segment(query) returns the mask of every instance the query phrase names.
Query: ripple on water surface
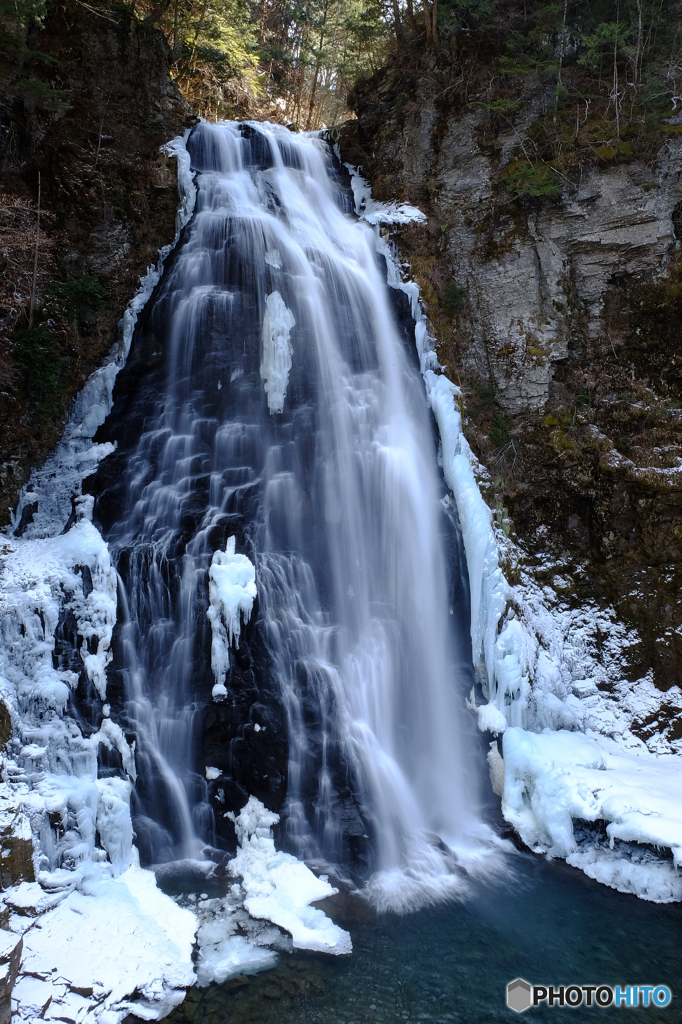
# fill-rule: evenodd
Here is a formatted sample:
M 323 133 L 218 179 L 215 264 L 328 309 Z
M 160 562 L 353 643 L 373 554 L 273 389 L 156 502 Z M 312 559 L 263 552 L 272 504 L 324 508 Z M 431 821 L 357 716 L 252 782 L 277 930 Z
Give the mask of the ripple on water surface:
M 241 977 L 189 993 L 185 1003 L 168 1018 L 168 1024 L 410 1024 L 426 1021 L 436 1024 L 492 1024 L 499 1021 L 581 1022 L 587 1020 L 633 1024 L 675 1024 L 682 1021 L 682 904 L 656 905 L 607 889 L 562 863 L 550 864 L 521 854 L 515 861 L 513 881 L 479 888 L 467 902 L 442 905 L 409 916 L 375 915 L 362 900 L 338 897 L 325 903 L 325 910 L 353 934 L 353 955 L 335 958 L 302 953 L 281 957 L 276 968 L 252 978 Z M 667 984 L 674 993 L 668 1008 L 535 1008 L 520 1016 L 505 1007 L 506 984 L 519 975 L 534 984 Z

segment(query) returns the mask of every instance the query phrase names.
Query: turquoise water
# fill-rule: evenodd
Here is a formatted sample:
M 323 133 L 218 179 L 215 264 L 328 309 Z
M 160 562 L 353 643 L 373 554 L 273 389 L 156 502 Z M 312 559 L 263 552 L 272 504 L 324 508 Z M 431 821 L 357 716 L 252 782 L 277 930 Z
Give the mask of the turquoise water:
M 510 855 L 511 877 L 494 885 L 475 885 L 466 902 L 443 905 L 408 916 L 376 915 L 357 897 L 339 896 L 323 905 L 336 921 L 351 932 L 355 952 L 346 958 L 300 953 L 281 957 L 277 967 L 266 973 L 191 992 L 185 1003 L 168 1018 L 176 1024 L 387 1024 L 447 1023 L 486 1024 L 513 1021 L 615 1021 L 659 1024 L 682 1021 L 682 905 L 656 905 L 607 889 L 561 862 L 549 863 L 530 854 Z M 533 984 L 667 984 L 673 991 L 673 1001 L 668 1008 L 534 1008 L 520 1015 L 505 1008 L 506 983 L 519 975 Z

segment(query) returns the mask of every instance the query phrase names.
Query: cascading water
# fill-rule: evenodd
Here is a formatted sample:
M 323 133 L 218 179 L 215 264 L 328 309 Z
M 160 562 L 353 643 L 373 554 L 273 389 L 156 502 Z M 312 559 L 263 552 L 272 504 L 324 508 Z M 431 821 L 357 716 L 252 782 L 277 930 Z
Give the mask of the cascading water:
M 381 906 L 408 907 L 445 893 L 457 884 L 455 866 L 476 826 L 459 731 L 461 696 L 456 677 L 467 656 L 448 558 L 452 532 L 421 380 L 398 329 L 372 229 L 354 218 L 347 176 L 324 139 L 266 125 L 201 123 L 187 141 L 198 186 L 196 210 L 138 333 L 105 435 L 120 446 L 94 479 L 95 510 L 121 578 L 112 713 L 136 739 L 137 779 L 132 812 L 139 847 L 148 863 L 200 855 L 201 849 L 229 846 L 225 812 L 254 792 L 273 810 L 283 806 L 285 841 L 299 856 L 355 864 Z M 242 555 L 241 566 L 255 565 L 257 602 L 247 625 L 237 607 L 234 641 L 220 614 L 216 565 L 229 573 Z

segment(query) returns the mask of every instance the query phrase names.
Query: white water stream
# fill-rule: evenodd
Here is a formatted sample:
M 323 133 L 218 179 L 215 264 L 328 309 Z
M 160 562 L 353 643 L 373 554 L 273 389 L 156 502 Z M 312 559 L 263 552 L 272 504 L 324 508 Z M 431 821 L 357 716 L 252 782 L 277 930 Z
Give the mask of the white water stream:
M 269 829 L 282 816 L 278 846 L 351 875 L 377 907 L 404 911 L 466 891 L 465 873 L 485 869 L 492 846 L 476 814 L 476 795 L 460 731 L 470 674 L 468 606 L 452 505 L 438 470 L 436 442 L 412 338 L 402 333 L 390 296 L 377 228 L 356 218 L 349 178 L 326 141 L 272 125 L 200 124 L 179 153 L 195 170 L 196 207 L 139 322 L 102 444 L 88 446 L 111 404 L 115 365 L 103 392 L 23 498 L 16 520 L 24 534 L 3 548 L 2 691 L 15 723 L 7 773 L 34 837 L 39 882 L 57 901 L 47 904 L 38 885 L 20 897 L 46 923 L 26 934 L 21 1013 L 28 1020 L 49 982 L 30 980 L 58 968 L 68 988 L 51 996 L 55 1014 L 82 998 L 77 994 L 105 955 L 100 906 L 120 925 L 97 1005 L 118 1020 L 135 1004 L 154 1017 L 175 1003 L 193 976 L 190 943 L 200 921 L 199 984 L 273 962 L 265 947 L 289 948 L 247 915 L 276 923 L 299 945 L 346 953 L 351 939 L 308 905 L 333 890 L 282 851 L 275 856 Z M 226 858 L 236 827 L 243 890 L 203 915 L 166 905 L 151 876 L 137 867 L 135 845 L 148 865 L 194 864 L 195 882 Z M 451 384 L 426 370 L 427 393 L 450 451 L 457 426 Z M 66 519 L 85 467 L 108 455 L 93 483 L 94 499 L 76 498 L 77 523 Z M 492 607 L 474 543 L 474 607 Z M 464 499 L 469 538 L 482 535 L 485 515 Z M 49 929 L 69 937 L 58 954 Z M 473 645 L 480 656 L 479 611 Z M 423 358 L 424 324 L 415 331 Z M 66 928 L 80 914 L 83 928 Z
M 237 548 L 254 562 L 261 623 L 271 663 L 266 667 L 284 703 L 289 745 L 286 833 L 298 855 L 344 861 L 344 840 L 339 808 L 351 793 L 366 826 L 377 902 L 406 908 L 458 885 L 452 852 L 475 825 L 472 795 L 463 764 L 459 724 L 462 715 L 439 480 L 423 385 L 398 333 L 372 228 L 349 216 L 349 191 L 325 141 L 274 126 L 199 125 L 187 143 L 198 184 L 197 210 L 159 296 L 149 329 L 165 361 L 162 392 L 146 399 L 142 435 L 128 462 L 122 512 L 106 536 L 115 563 L 126 563 L 125 679 L 128 719 L 138 737 L 137 764 L 144 763 L 143 810 L 154 858 L 197 855 L 201 844 L 215 844 L 214 815 L 197 766 L 190 722 L 196 705 L 196 638 L 206 624 L 206 606 L 197 598 L 214 554 L 216 530 L 228 515 L 242 527 Z M 230 701 L 230 668 L 217 656 L 215 699 Z

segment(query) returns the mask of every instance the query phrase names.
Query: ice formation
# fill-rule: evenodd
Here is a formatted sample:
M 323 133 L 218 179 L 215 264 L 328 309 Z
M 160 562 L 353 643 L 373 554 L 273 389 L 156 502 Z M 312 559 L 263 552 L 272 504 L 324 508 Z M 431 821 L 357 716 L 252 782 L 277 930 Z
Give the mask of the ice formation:
M 275 850 L 271 828 L 279 819 L 278 815 L 268 811 L 253 795 L 238 816 L 228 813 L 234 822 L 239 842 L 238 854 L 227 865 L 229 874 L 236 879 L 225 898 L 201 901 L 197 909 L 200 925 L 197 937 L 200 951 L 197 966 L 197 982 L 203 987 L 214 981 L 221 983 L 234 975 L 255 973 L 274 965 L 279 951 L 290 952 L 293 948 L 314 950 L 337 955 L 352 952 L 350 935 L 337 926 L 319 909 L 311 907 L 311 903 L 338 893 L 323 876 L 319 878 L 293 856 Z
M 293 356 L 293 347 L 290 340 L 290 332 L 295 323 L 293 313 L 287 307 L 281 295 L 277 290 L 267 296 L 262 329 L 262 360 L 260 366 L 260 372 L 268 398 L 269 413 L 282 413 Z M 266 262 L 276 267 L 279 253 L 266 252 Z
M 406 224 L 412 222 L 424 222 L 427 218 L 418 208 L 405 203 L 389 202 L 380 202 L 372 198 L 371 187 L 354 166 L 346 164 L 351 176 L 351 184 L 355 205 L 356 214 L 372 226 L 399 224 Z M 338 145 L 335 150 L 340 159 Z
M 338 890 L 332 887 L 325 877 L 316 877 L 307 866 L 291 855 L 275 850 L 271 827 L 280 820 L 278 815 L 268 810 L 252 795 L 237 818 L 229 811 L 227 815 L 233 819 L 240 845 L 236 856 L 229 864 L 230 874 L 243 878 L 242 885 L 246 893 L 244 905 L 251 917 L 269 921 L 291 934 L 294 948 L 338 954 L 351 953 L 352 947 L 350 935 L 332 922 L 321 910 L 311 907 L 310 904 L 336 894 Z
M 216 681 L 212 691 L 215 699 L 223 699 L 227 694 L 225 680 L 230 667 L 230 649 L 233 642 L 238 646 L 240 637 L 242 616 L 245 623 L 249 621 L 257 591 L 255 580 L 255 566 L 245 554 L 235 554 L 235 536 L 228 538 L 225 553 L 218 550 L 214 553 L 209 571 L 209 592 L 210 604 L 208 615 L 212 630 L 212 666 Z

